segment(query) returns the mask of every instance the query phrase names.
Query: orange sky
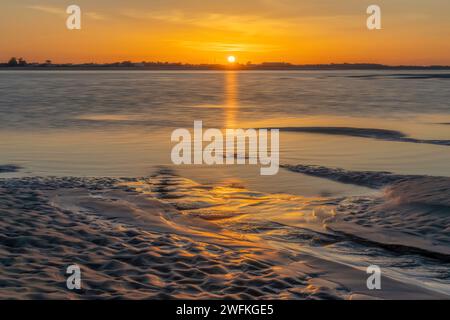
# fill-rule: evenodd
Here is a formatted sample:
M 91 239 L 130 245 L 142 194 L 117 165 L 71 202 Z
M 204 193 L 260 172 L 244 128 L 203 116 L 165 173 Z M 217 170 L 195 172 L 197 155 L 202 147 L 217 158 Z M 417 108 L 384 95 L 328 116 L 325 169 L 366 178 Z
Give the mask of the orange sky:
M 0 6 L 0 60 L 4 61 L 12 56 L 23 57 L 29 61 L 41 61 L 49 59 L 55 62 L 109 62 L 126 60 L 139 61 L 162 61 L 198 63 L 225 63 L 228 55 L 235 55 L 240 63 L 272 61 L 283 61 L 302 64 L 340 62 L 366 62 L 392 64 L 450 64 L 450 0 L 385 0 L 381 1 L 351 0 L 316 0 L 312 1 L 294 0 L 148 0 L 110 1 L 75 0 L 70 2 L 58 0 L 2 0 Z M 366 27 L 366 7 L 376 2 L 382 9 L 382 31 L 369 31 Z M 66 17 L 65 8 L 71 4 L 78 4 L 82 10 L 82 30 L 68 31 L 65 25 Z

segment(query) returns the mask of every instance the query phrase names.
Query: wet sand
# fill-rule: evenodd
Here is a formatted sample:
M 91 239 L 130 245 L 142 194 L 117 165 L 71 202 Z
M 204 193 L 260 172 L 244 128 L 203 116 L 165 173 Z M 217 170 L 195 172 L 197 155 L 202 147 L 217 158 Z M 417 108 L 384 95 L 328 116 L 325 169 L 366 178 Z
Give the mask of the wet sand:
M 373 128 L 340 127 L 283 127 L 279 129 L 280 131 L 321 134 L 343 136 L 366 138 L 388 141 L 404 142 L 411 143 L 430 144 L 446 146 L 450 146 L 450 140 L 441 140 L 419 139 L 407 136 L 403 132 L 392 130 Z
M 382 291 L 371 291 L 366 288 L 366 270 L 325 258 L 315 252 L 344 241 L 339 236 L 326 232 L 322 224 L 330 215 L 328 208 L 337 204 L 329 199 L 309 199 L 284 195 L 273 196 L 245 189 L 241 186 L 220 186 L 202 185 L 179 176 L 168 170 L 162 170 L 151 177 L 137 178 L 21 178 L 0 180 L 0 260 L 0 299 L 108 299 L 115 298 L 138 299 L 197 299 L 202 298 L 227 299 L 449 299 L 448 295 L 413 284 L 399 281 L 387 276 L 382 277 Z M 72 292 L 66 288 L 66 267 L 77 263 L 82 269 L 82 290 Z M 301 219 L 296 228 L 283 227 L 282 220 L 294 218 Z M 276 222 L 280 207 L 290 213 Z M 291 243 L 285 239 L 292 239 L 294 229 L 297 237 Z M 254 212 L 264 212 L 263 218 Z
M 19 166 L 13 165 L 0 165 L 0 173 L 13 172 L 17 172 L 20 168 Z

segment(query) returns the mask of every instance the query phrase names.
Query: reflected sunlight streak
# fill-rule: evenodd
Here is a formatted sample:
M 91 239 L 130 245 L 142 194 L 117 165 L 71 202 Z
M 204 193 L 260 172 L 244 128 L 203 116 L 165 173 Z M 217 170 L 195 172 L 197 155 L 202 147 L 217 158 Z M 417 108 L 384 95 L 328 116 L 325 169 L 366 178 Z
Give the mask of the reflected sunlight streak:
M 237 76 L 235 71 L 229 71 L 225 73 L 225 95 L 226 99 L 225 108 L 225 128 L 236 128 L 236 115 L 238 107 L 237 102 Z

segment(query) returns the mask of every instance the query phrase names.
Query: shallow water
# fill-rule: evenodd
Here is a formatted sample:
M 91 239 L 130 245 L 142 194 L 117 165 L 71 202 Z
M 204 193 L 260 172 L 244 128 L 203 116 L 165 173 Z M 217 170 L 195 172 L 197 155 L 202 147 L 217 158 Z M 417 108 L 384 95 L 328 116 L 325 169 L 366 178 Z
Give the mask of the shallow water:
M 393 76 L 397 73 L 376 71 L 331 72 L 125 72 L 119 71 L 65 72 L 15 72 L 1 71 L 0 76 L 0 135 L 0 163 L 12 163 L 22 165 L 26 174 L 46 175 L 105 176 L 139 176 L 151 171 L 154 165 L 170 165 L 170 134 L 173 129 L 181 127 L 192 128 L 194 120 L 203 120 L 204 127 L 242 127 L 339 126 L 398 130 L 414 138 L 423 139 L 450 139 L 450 126 L 441 123 L 450 123 L 450 91 L 447 79 L 435 78 L 415 79 Z M 444 146 L 379 140 L 357 137 L 295 132 L 285 132 L 281 138 L 281 163 L 299 163 L 334 166 L 357 170 L 388 170 L 408 174 L 450 175 L 450 148 Z M 425 73 L 407 72 L 412 75 Z
M 417 239 L 424 238 L 448 248 L 448 237 L 450 209 L 438 196 L 447 195 L 449 182 L 445 180 L 427 182 L 436 188 L 422 190 L 419 184 L 402 186 L 402 190 L 413 191 L 413 197 L 424 202 L 392 206 L 389 197 L 382 199 L 385 191 L 350 181 L 344 184 L 333 175 L 307 175 L 282 168 L 277 176 L 260 177 L 258 165 L 172 167 L 170 159 L 172 129 L 183 127 L 192 130 L 194 120 L 202 120 L 204 127 L 241 128 L 343 127 L 394 130 L 404 134 L 404 140 L 373 136 L 367 129 L 363 136 L 325 132 L 282 131 L 280 141 L 280 160 L 282 164 L 318 165 L 356 171 L 388 171 L 401 175 L 426 175 L 450 177 L 450 146 L 427 142 L 450 140 L 450 80 L 443 76 L 423 76 L 424 72 L 401 72 L 407 76 L 385 71 L 322 72 L 17 72 L 0 71 L 0 164 L 13 164 L 22 167 L 18 172 L 2 172 L 0 177 L 49 176 L 142 177 L 168 167 L 181 177 L 190 179 L 216 191 L 228 186 L 227 203 L 217 207 L 215 214 L 205 210 L 200 203 L 223 196 L 212 191 L 186 191 L 182 185 L 174 192 L 183 193 L 191 214 L 199 215 L 208 220 L 216 214 L 224 219 L 223 225 L 231 231 L 248 236 L 256 234 L 281 250 L 309 250 L 316 255 L 359 268 L 375 262 L 387 269 L 390 276 L 401 281 L 410 281 L 449 295 L 448 263 L 428 256 L 429 244 L 416 243 Z M 325 202 L 328 214 L 338 213 L 334 231 L 325 230 L 326 222 L 302 224 L 305 215 L 318 215 Z M 373 226 L 384 239 L 364 237 L 365 228 L 356 230 L 347 238 L 339 232 L 349 232 L 349 225 L 361 227 Z M 242 225 L 226 215 L 244 209 Z M 401 248 L 386 248 L 385 239 L 403 242 Z M 419 253 L 403 248 L 405 243 L 416 249 L 425 249 Z M 241 197 L 250 197 L 256 204 L 249 206 Z M 429 204 L 427 197 L 441 202 Z M 363 237 L 363 241 L 355 240 L 354 235 Z M 330 236 L 340 238 L 328 242 Z M 392 230 L 399 233 L 390 238 Z

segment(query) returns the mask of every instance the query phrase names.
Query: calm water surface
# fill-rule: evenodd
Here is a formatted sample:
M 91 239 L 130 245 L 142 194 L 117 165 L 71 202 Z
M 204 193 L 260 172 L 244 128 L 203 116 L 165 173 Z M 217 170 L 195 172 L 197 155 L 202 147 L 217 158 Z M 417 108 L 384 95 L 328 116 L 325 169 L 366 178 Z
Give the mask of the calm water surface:
M 395 72 L 374 71 L 318 72 L 145 72 L 99 71 L 15 72 L 1 71 L 0 76 L 0 163 L 14 163 L 24 167 L 19 175 L 98 176 L 140 176 L 149 174 L 157 166 L 170 164 L 170 135 L 173 129 L 181 127 L 192 128 L 194 120 L 202 120 L 205 127 L 230 128 L 304 126 L 343 126 L 399 130 L 415 138 L 438 139 L 450 139 L 450 125 L 442 124 L 450 122 L 450 88 L 448 79 L 420 79 L 397 76 Z M 450 148 L 445 146 L 386 141 L 363 138 L 292 132 L 281 134 L 281 162 L 292 164 L 314 164 L 360 170 L 387 170 L 392 172 L 450 176 Z M 278 176 L 266 178 L 259 176 L 257 167 L 234 166 L 217 168 L 199 167 L 178 168 L 188 176 L 203 181 L 227 179 L 238 179 L 263 191 L 280 192 L 289 191 L 306 195 L 358 192 L 367 190 L 326 182 L 326 188 L 322 179 L 307 178 L 281 171 Z M 411 76 L 419 72 L 400 72 Z

